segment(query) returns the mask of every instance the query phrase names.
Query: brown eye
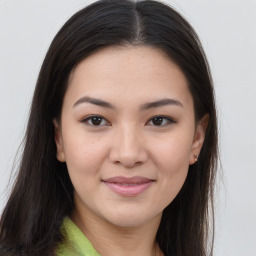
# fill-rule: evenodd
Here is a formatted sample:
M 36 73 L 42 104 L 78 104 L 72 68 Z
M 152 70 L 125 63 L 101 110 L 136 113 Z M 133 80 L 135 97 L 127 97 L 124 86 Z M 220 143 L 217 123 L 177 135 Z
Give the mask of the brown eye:
M 83 120 L 81 121 L 83 122 L 89 124 L 87 125 L 96 126 L 105 126 L 110 124 L 101 116 L 93 115 L 95 116 L 90 116 L 86 118 Z
M 152 122 L 153 124 L 158 126 L 161 125 L 162 125 L 163 121 L 163 117 L 154 117 L 152 120 Z
M 156 116 L 152 118 L 151 118 L 149 122 L 148 121 L 149 125 L 156 126 L 165 126 L 176 122 L 169 117 L 163 116 Z
M 94 116 L 96 117 L 92 117 L 91 120 L 91 122 L 92 124 L 97 126 L 101 124 L 102 120 L 102 118 L 100 117 Z

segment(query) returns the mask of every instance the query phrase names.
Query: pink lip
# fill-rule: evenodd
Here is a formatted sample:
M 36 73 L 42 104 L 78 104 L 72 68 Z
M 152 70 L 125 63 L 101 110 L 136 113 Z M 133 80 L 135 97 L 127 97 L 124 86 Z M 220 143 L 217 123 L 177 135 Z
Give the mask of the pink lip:
M 137 195 L 141 193 L 151 186 L 154 181 L 154 180 L 139 176 L 130 177 L 130 178 L 119 176 L 116 176 L 102 181 L 109 187 L 109 188 L 118 194 L 122 195 L 123 196 L 133 196 Z

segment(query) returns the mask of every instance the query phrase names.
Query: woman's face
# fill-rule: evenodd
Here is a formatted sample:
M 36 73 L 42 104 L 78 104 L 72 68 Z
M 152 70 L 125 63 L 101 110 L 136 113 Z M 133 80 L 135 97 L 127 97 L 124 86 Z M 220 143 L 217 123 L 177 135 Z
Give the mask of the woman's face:
M 187 176 L 189 165 L 195 163 L 195 155 L 199 154 L 204 138 L 204 133 L 207 123 L 207 119 L 195 124 L 193 100 L 187 84 L 186 78 L 178 67 L 158 49 L 143 46 L 137 47 L 111 47 L 101 50 L 82 61 L 71 74 L 67 91 L 64 98 L 60 124 L 54 120 L 56 131 L 57 157 L 61 162 L 66 162 L 69 174 L 74 187 L 75 210 L 85 216 L 90 216 L 121 227 L 139 226 L 160 217 L 165 207 L 172 202 L 180 190 Z

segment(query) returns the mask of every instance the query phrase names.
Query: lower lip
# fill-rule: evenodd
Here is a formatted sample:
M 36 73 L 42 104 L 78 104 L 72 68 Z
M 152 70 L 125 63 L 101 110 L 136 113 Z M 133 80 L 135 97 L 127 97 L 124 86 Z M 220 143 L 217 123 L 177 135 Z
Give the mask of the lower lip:
M 139 184 L 132 184 L 126 185 L 128 184 L 122 184 L 114 183 L 104 182 L 109 188 L 118 194 L 124 196 L 133 196 L 137 195 L 141 193 L 147 189 L 152 185 L 153 181 L 148 182 Z

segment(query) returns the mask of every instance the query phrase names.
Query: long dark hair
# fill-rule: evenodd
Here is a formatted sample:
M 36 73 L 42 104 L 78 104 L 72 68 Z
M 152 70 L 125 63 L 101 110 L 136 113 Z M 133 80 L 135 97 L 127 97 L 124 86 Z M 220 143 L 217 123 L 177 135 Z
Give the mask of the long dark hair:
M 203 50 L 199 40 L 194 30 L 183 17 L 169 6 L 155 1 L 109 0 L 102 0 L 92 4 L 78 12 L 68 20 L 54 38 L 41 68 L 34 94 L 25 139 L 23 154 L 15 184 L 1 218 L 0 227 L 0 255 L 30 255 L 37 256 L 54 255 L 55 248 L 63 239 L 60 229 L 64 217 L 70 214 L 73 208 L 73 186 L 68 175 L 66 164 L 58 162 L 56 158 L 56 148 L 54 140 L 54 128 L 52 120 L 60 116 L 64 94 L 67 88 L 67 82 L 71 71 L 79 62 L 96 51 L 108 46 L 121 45 L 140 45 L 154 47 L 160 49 L 165 53 L 180 67 L 187 79 L 189 88 L 193 97 L 196 120 L 200 120 L 205 114 L 209 113 L 209 122 L 204 143 L 197 163 L 189 167 L 188 175 L 184 185 L 178 195 L 170 205 L 164 210 L 157 236 L 158 243 L 165 255 L 190 256 L 199 256 L 212 255 L 212 238 L 207 252 L 207 245 L 209 230 L 209 222 L 213 228 L 213 222 L 208 218 L 214 214 L 212 206 L 217 157 L 217 131 L 214 95 L 209 67 Z

